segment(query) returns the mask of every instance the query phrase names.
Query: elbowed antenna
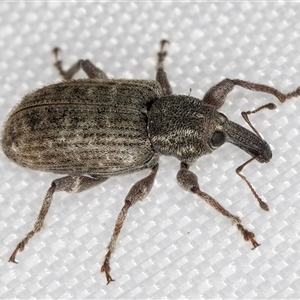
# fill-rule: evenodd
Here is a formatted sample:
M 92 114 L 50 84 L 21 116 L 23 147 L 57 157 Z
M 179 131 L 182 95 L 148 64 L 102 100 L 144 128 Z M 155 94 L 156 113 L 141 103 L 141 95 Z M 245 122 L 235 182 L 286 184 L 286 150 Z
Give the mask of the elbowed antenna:
M 253 194 L 257 200 L 262 210 L 268 211 L 269 209 L 268 204 L 260 198 L 251 184 L 244 175 L 241 174 L 241 172 L 245 166 L 251 162 L 256 159 L 258 162 L 265 163 L 269 162 L 272 157 L 272 153 L 269 144 L 265 141 L 258 135 L 233 122 L 228 121 L 227 126 L 224 126 L 224 131 L 226 135 L 226 140 L 240 148 L 252 156 L 252 158 L 247 161 L 240 166 L 236 169 L 236 173 L 245 181 Z

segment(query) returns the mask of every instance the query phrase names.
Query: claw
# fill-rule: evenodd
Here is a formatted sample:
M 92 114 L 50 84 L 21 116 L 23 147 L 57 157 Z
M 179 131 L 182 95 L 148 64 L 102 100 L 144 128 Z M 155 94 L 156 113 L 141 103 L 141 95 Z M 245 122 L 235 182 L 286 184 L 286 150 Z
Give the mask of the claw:
M 163 70 L 163 62 L 167 54 L 167 50 L 166 52 L 165 49 L 164 50 L 166 44 L 169 44 L 169 41 L 165 39 L 164 39 L 160 41 L 160 50 L 157 54 L 158 56 L 157 69 L 162 68 Z
M 110 275 L 110 271 L 109 260 L 106 258 L 101 268 L 101 272 L 104 272 L 107 280 L 107 286 L 111 281 L 115 281 Z
M 58 47 L 54 47 L 52 51 L 55 57 L 55 61 L 58 62 L 59 61 L 58 56 L 60 51 L 61 53 L 61 49 Z
M 246 241 L 251 241 L 251 242 L 253 246 L 252 250 L 253 250 L 259 246 L 261 245 L 255 240 L 255 234 L 245 229 L 241 224 L 237 224 L 237 226 L 238 230 L 242 233 L 245 240 Z

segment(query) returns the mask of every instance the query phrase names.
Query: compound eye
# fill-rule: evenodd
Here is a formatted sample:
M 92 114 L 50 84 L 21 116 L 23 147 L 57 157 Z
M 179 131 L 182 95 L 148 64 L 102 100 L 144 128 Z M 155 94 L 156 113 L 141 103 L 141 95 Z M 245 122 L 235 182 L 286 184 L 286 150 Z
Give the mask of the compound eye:
M 225 141 L 225 137 L 224 133 L 219 131 L 215 131 L 211 139 L 211 143 L 213 148 L 216 148 L 221 146 Z

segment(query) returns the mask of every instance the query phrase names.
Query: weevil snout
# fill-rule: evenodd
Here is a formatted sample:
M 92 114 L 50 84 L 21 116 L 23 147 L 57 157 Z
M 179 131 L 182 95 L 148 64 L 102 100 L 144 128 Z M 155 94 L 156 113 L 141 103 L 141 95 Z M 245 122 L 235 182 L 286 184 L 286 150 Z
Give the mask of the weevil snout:
M 261 163 L 266 163 L 270 161 L 272 157 L 272 152 L 268 143 L 258 136 L 252 132 L 241 126 L 233 122 L 229 121 L 224 128 L 227 137 L 227 141 L 235 145 L 246 152 L 257 160 Z
M 255 149 L 252 153 L 253 158 L 254 157 L 256 156 L 256 160 L 257 160 L 262 163 L 267 163 L 271 160 L 272 156 L 272 152 L 268 143 L 264 140 L 260 139 L 261 141 L 260 152 L 255 152 Z M 250 151 L 252 150 L 251 148 Z

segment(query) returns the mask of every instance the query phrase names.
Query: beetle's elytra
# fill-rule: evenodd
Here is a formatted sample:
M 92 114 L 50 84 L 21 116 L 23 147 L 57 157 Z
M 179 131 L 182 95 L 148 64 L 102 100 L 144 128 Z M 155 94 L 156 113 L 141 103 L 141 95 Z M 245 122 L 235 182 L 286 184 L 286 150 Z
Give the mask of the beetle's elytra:
M 268 206 L 256 193 L 247 179 L 240 173 L 245 165 L 254 160 L 265 164 L 271 159 L 272 155 L 269 145 L 264 141 L 248 119 L 248 115 L 264 108 L 272 109 L 277 107 L 273 104 L 267 104 L 253 111 L 243 112 L 243 116 L 252 129 L 254 133 L 231 121 L 218 110 L 223 104 L 228 93 L 237 85 L 251 90 L 269 93 L 275 96 L 282 102 L 290 98 L 300 95 L 300 88 L 286 95 L 271 87 L 240 80 L 225 79 L 210 89 L 204 96 L 203 101 L 190 96 L 173 94 L 163 64 L 166 55 L 165 46 L 167 41 L 162 39 L 158 59 L 156 80 L 141 80 L 109 79 L 104 72 L 96 67 L 88 60 L 80 60 L 67 71 L 63 70 L 62 63 L 58 58 L 59 48 L 54 49 L 56 60 L 55 65 L 65 81 L 43 87 L 25 96 L 18 105 L 14 108 L 5 122 L 2 137 L 2 148 L 7 157 L 19 165 L 37 170 L 67 175 L 53 181 L 45 196 L 41 209 L 33 228 L 18 245 L 8 261 L 16 262 L 15 258 L 18 251 L 22 251 L 30 238 L 41 229 L 55 191 L 80 192 L 100 184 L 112 176 L 134 172 L 144 169 L 150 169 L 150 174 L 133 185 L 126 197 L 124 205 L 118 216 L 116 223 L 101 270 L 106 275 L 107 283 L 113 281 L 110 272 L 110 258 L 115 249 L 116 242 L 129 208 L 148 194 L 152 187 L 158 168 L 159 155 L 175 156 L 181 162 L 177 177 L 178 184 L 188 191 L 198 195 L 223 215 L 231 219 L 246 240 L 252 243 L 253 249 L 259 246 L 253 233 L 244 228 L 240 219 L 229 212 L 210 196 L 200 189 L 197 176 L 189 170 L 190 165 L 202 156 L 210 153 L 226 142 L 230 142 L 248 153 L 251 157 L 247 162 L 237 168 L 236 172 L 248 185 L 262 208 L 268 211 Z M 73 75 L 81 68 L 87 73 L 89 79 L 71 80 Z
M 38 170 L 70 175 L 91 174 L 100 174 L 104 176 L 109 176 L 132 172 L 154 166 L 157 162 L 157 156 L 152 148 L 147 132 L 147 111 L 146 106 L 150 99 L 161 97 L 161 90 L 158 83 L 154 81 L 128 80 L 111 80 L 83 79 L 74 81 L 65 81 L 47 86 L 26 96 L 13 112 L 8 120 L 3 137 L 3 148 L 7 156 L 20 165 Z M 125 108 L 120 107 L 120 99 Z

